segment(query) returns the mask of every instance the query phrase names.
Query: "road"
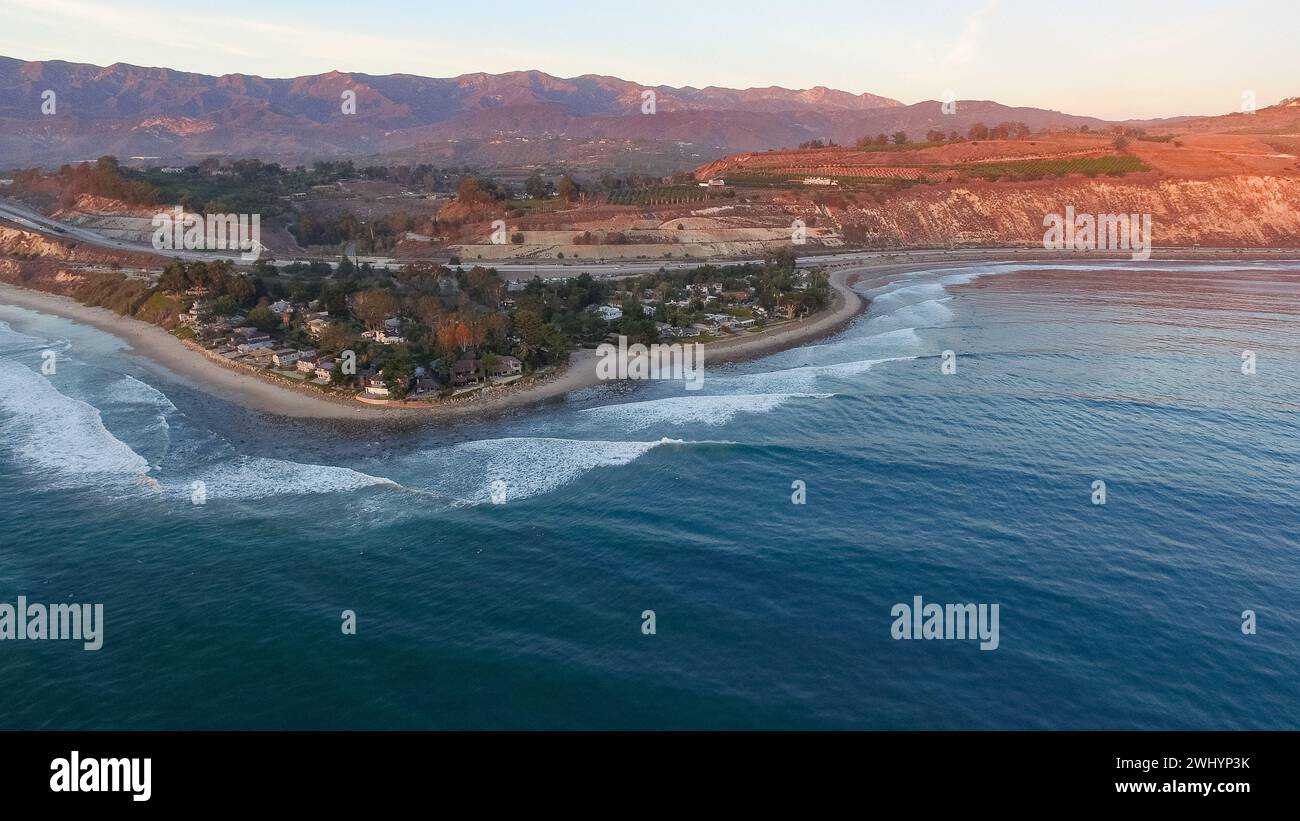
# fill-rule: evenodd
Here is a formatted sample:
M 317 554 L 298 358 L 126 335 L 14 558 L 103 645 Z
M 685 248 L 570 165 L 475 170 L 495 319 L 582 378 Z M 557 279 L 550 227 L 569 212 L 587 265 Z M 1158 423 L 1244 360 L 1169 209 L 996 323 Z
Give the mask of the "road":
M 230 258 L 230 254 L 185 250 L 162 252 L 156 251 L 152 246 L 108 237 L 90 230 L 72 224 L 54 220 L 11 200 L 0 198 L 0 218 L 26 229 L 49 235 L 55 238 L 87 243 L 94 246 L 129 252 L 156 254 L 171 258 L 176 257 L 190 261 L 210 261 Z
M 1020 247 L 945 249 L 920 249 L 885 251 L 853 251 L 800 256 L 801 265 L 840 265 L 975 261 L 1005 261 L 1019 259 L 1081 259 L 1080 253 L 1048 252 L 1039 247 L 1025 245 Z M 598 278 L 617 278 L 652 272 L 662 269 L 675 270 L 689 269 L 704 264 L 739 264 L 761 262 L 761 259 L 699 259 L 574 262 L 483 262 L 495 268 L 506 280 L 572 276 L 584 272 Z M 108 237 L 85 228 L 52 219 L 10 199 L 0 197 L 0 219 L 55 238 L 70 239 L 105 248 L 194 261 L 211 261 L 231 258 L 231 254 L 190 250 L 158 251 L 151 246 Z M 1296 249 L 1220 249 L 1158 248 L 1161 257 L 1168 259 L 1179 254 L 1214 257 L 1220 254 L 1244 258 L 1246 254 L 1292 259 L 1297 255 Z M 378 265 L 398 265 L 413 261 L 379 257 L 362 257 L 360 261 Z M 1088 252 L 1086 259 L 1126 259 L 1129 255 Z M 277 260 L 280 266 L 294 260 Z M 338 263 L 325 260 L 332 268 Z

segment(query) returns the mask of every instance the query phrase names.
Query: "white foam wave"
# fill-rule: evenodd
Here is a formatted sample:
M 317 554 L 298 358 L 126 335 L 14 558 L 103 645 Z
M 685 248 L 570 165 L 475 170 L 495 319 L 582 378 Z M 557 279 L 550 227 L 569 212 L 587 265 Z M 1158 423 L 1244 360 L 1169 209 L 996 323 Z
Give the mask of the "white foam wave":
M 109 384 L 96 398 L 96 402 L 102 411 L 109 412 L 111 420 L 123 411 L 152 412 L 150 424 L 140 426 L 142 430 L 160 430 L 165 432 L 170 430 L 169 416 L 177 410 L 175 405 L 159 390 L 129 375 L 122 375 L 121 378 Z
M 776 393 L 772 394 L 746 394 L 698 395 L 650 400 L 589 408 L 580 412 L 586 416 L 597 418 L 600 422 L 614 425 L 624 430 L 641 430 L 659 424 L 678 425 L 699 424 L 717 426 L 725 424 L 741 413 L 766 413 L 794 399 L 824 399 L 834 395 L 827 393 Z
M 893 345 L 908 346 L 920 343 L 921 339 L 915 327 L 905 327 L 864 334 L 856 334 L 837 341 L 804 346 L 774 355 L 769 359 L 777 360 L 783 357 L 799 357 L 805 360 L 805 364 L 813 364 L 807 361 L 811 355 L 822 355 L 836 351 L 878 347 L 887 347 Z
M 872 359 L 867 359 L 833 364 L 807 366 L 728 377 L 713 378 L 712 383 L 729 383 L 752 389 L 761 389 L 765 392 L 794 391 L 815 385 L 819 379 L 841 379 L 859 376 L 866 373 L 878 365 L 889 362 L 915 360 L 915 355 Z
M 12 360 L 0 359 L 0 432 L 3 436 L 3 445 L 27 468 L 38 471 L 49 484 L 64 487 L 99 485 L 128 481 L 152 485 L 147 461 L 106 429 L 98 408 L 59 392 L 44 376 Z
M 0 321 L 0 351 L 9 356 L 36 351 L 51 350 L 58 352 L 64 352 L 71 349 L 71 341 L 67 339 L 51 339 L 33 336 L 13 330 L 8 322 Z
M 211 499 L 249 500 L 291 495 L 343 493 L 374 486 L 397 486 L 396 482 L 343 467 L 299 463 L 286 460 L 259 457 L 239 456 L 215 465 L 197 476 L 204 484 L 207 497 Z M 190 482 L 185 482 L 174 490 L 188 497 L 191 491 Z
M 688 444 L 667 438 L 648 442 L 581 440 L 539 437 L 523 437 L 470 441 L 449 448 L 421 453 L 421 474 L 434 477 L 434 484 L 426 489 L 461 505 L 477 505 L 493 502 L 494 485 L 508 501 L 523 499 L 555 491 L 597 468 L 624 466 L 662 444 Z
M 866 324 L 867 328 L 874 330 L 910 328 L 914 334 L 917 328 L 932 328 L 942 326 L 953 318 L 953 311 L 945 304 L 952 297 L 947 297 L 908 304 L 879 314 L 871 313 Z
M 158 389 L 127 374 L 123 374 L 121 378 L 108 386 L 102 395 L 105 400 L 125 405 L 140 405 L 151 406 L 165 415 L 176 411 L 176 406 Z

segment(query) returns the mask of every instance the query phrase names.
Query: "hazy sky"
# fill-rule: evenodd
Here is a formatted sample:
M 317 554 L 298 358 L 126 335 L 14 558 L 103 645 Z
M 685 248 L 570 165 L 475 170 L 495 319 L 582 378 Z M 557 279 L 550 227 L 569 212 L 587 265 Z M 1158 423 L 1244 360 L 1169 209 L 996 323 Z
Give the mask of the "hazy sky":
M 939 98 L 949 88 L 961 99 L 988 99 L 1116 119 L 1236 112 L 1246 90 L 1254 91 L 1261 107 L 1300 93 L 1300 4 L 1293 0 L 1239 0 L 1233 4 L 1203 0 L 1095 0 L 1054 3 L 1025 0 L 922 0 L 787 2 L 712 0 L 638 2 L 634 0 L 418 3 L 305 1 L 139 2 L 135 0 L 0 0 L 0 54 L 23 59 L 59 59 L 104 65 L 120 62 L 216 74 L 245 73 L 283 77 L 337 70 L 378 74 L 398 72 L 443 77 L 476 71 L 542 70 L 557 75 L 608 74 L 647 85 L 830 87 L 889 96 L 907 103 Z

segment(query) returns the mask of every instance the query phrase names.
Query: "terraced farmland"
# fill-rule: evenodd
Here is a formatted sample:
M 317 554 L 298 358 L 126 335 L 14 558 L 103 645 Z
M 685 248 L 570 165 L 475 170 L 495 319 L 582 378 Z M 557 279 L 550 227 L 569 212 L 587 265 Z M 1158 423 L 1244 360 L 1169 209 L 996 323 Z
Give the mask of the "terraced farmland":
M 612 191 L 607 198 L 608 205 L 668 205 L 693 203 L 734 196 L 734 192 L 726 193 L 727 189 L 719 188 L 704 188 L 697 186 L 665 186 L 661 187 L 645 188 Z
M 1149 167 L 1137 158 L 1129 155 L 1112 155 L 1099 157 L 1078 157 L 970 164 L 954 167 L 966 176 L 986 179 L 1027 180 L 1066 176 L 1071 174 L 1121 176 L 1125 174 L 1149 171 Z

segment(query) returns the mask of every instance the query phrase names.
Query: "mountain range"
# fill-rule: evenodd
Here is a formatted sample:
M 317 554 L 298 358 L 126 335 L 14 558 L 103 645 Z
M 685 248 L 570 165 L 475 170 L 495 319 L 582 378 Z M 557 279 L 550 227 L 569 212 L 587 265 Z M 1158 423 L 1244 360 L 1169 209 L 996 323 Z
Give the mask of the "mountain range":
M 417 160 L 423 155 L 472 165 L 487 155 L 496 166 L 533 160 L 537 152 L 527 142 L 552 139 L 549 158 L 554 162 L 578 162 L 592 142 L 613 141 L 642 153 L 698 163 L 736 152 L 786 147 L 817 138 L 850 144 L 863 135 L 904 131 L 917 140 L 929 129 L 964 132 L 974 122 L 1020 121 L 1031 127 L 1107 127 L 1107 121 L 1036 108 L 1012 107 L 989 101 L 957 101 L 955 113 L 945 114 L 937 100 L 907 105 L 888 97 L 829 89 L 649 87 L 611 76 L 555 77 L 539 71 L 467 74 L 451 78 L 333 72 L 281 80 L 243 74 L 214 76 L 118 63 L 107 67 L 59 61 L 25 61 L 0 56 L 0 156 L 5 166 L 54 165 L 109 154 L 182 162 L 213 155 L 293 162 L 342 157 Z M 355 113 L 343 113 L 345 92 L 355 93 Z M 645 114 L 646 92 L 654 93 L 654 113 Z M 54 113 L 42 104 L 54 91 Z M 518 151 L 500 149 L 513 141 Z

